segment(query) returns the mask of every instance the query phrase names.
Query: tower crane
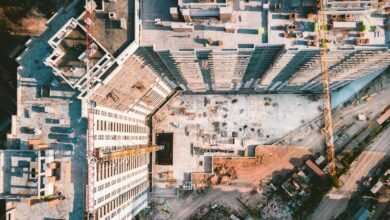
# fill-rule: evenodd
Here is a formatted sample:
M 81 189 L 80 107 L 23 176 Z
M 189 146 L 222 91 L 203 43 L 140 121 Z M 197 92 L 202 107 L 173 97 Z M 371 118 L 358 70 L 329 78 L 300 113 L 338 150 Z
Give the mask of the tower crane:
M 85 101 L 86 103 L 88 113 L 87 117 L 88 117 L 87 144 L 87 167 L 86 202 L 86 207 L 87 219 L 93 219 L 94 202 L 93 191 L 94 182 L 95 178 L 95 174 L 96 160 L 94 156 L 94 109 L 93 104 L 89 97 L 92 83 L 93 83 L 91 74 L 89 70 L 90 70 L 91 49 L 91 40 L 90 34 L 94 24 L 94 11 L 97 4 L 92 0 L 87 0 L 85 7 L 85 15 L 84 20 L 86 27 L 86 58 L 85 62 L 87 78 L 87 97 Z
M 322 76 L 323 96 L 323 114 L 324 126 L 323 131 L 325 142 L 327 155 L 328 165 L 328 170 L 331 177 L 336 177 L 335 152 L 333 133 L 333 126 L 332 115 L 331 100 L 330 81 L 328 69 L 328 37 L 327 39 L 328 31 L 328 25 L 327 16 L 325 10 L 325 0 L 319 0 L 319 4 L 318 21 L 319 26 L 318 30 L 319 34 L 320 58 L 320 63 Z

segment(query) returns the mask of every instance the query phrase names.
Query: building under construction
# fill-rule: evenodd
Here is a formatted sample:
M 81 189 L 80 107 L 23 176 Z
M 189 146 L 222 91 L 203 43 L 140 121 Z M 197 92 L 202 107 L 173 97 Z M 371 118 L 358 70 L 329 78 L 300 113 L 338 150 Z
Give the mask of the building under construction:
M 157 65 L 157 57 L 167 70 L 173 81 L 185 91 L 196 92 L 221 92 L 253 90 L 259 92 L 321 92 L 319 55 L 320 54 L 318 36 L 318 1 L 277 1 L 229 1 L 180 1 L 176 4 L 170 5 L 151 0 L 144 2 L 144 7 L 141 11 L 142 25 L 140 42 L 144 56 L 155 59 L 150 63 Z M 341 1 L 327 1 L 326 10 L 329 22 L 328 27 L 330 33 L 328 59 L 332 89 L 337 89 L 354 80 L 384 69 L 389 65 L 388 47 L 385 38 L 386 16 L 375 16 L 384 13 L 389 8 L 385 1 L 356 1 L 345 3 Z M 157 10 L 157 8 L 166 8 L 166 10 Z
M 162 149 L 156 142 L 152 119 L 156 112 L 179 91 L 189 94 L 229 93 L 233 94 L 304 93 L 321 93 L 322 89 L 318 13 L 318 2 L 314 0 L 293 1 L 229 0 L 182 0 L 172 1 L 150 0 L 77 0 L 60 10 L 48 21 L 46 30 L 40 37 L 29 40 L 26 44 L 26 49 L 17 59 L 20 65 L 18 69 L 17 114 L 12 119 L 12 130 L 8 136 L 8 149 L 2 151 L 0 155 L 2 186 L 1 197 L 7 200 L 7 219 L 47 218 L 66 219 L 131 219 L 147 207 L 153 182 L 150 174 L 156 166 L 152 166 L 156 152 Z M 382 0 L 344 2 L 327 0 L 325 12 L 328 20 L 328 62 L 331 90 L 335 91 L 358 79 L 382 73 L 390 65 L 390 57 L 386 33 L 390 5 Z M 245 149 L 226 150 L 225 145 L 211 154 L 218 155 L 249 151 Z

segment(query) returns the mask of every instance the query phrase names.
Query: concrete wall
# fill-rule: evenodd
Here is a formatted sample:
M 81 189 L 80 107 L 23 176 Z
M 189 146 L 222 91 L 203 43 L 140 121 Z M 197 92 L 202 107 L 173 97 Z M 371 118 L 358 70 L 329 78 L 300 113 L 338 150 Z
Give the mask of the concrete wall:
M 173 51 L 154 51 L 153 59 L 160 59 L 154 63 L 156 69 L 164 69 L 162 76 L 188 93 L 259 92 L 257 93 L 280 92 L 296 93 L 307 92 L 317 93 L 321 91 L 321 77 L 320 54 L 319 49 L 292 49 L 284 50 L 284 45 L 268 45 L 251 48 L 223 49 L 197 49 Z M 381 47 L 361 49 L 331 49 L 328 53 L 328 64 L 331 81 L 331 89 L 335 90 L 356 79 L 388 67 L 390 63 L 388 49 Z M 149 46 L 149 53 L 152 53 Z

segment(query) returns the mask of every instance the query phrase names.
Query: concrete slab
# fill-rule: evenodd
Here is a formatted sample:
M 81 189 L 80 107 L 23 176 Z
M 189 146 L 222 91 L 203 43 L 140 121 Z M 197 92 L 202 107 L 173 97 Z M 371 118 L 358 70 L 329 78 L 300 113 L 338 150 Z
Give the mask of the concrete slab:
M 135 6 L 135 1 L 121 0 L 116 1 L 104 1 L 104 11 L 96 12 L 95 17 L 95 22 L 94 27 L 92 30 L 92 34 L 111 54 L 115 55 L 121 52 L 123 48 L 130 44 L 134 39 L 134 30 L 135 20 L 134 16 Z M 127 29 L 120 28 L 120 24 L 122 18 L 126 22 Z M 109 16 L 110 12 L 113 16 L 111 19 Z
M 259 6 L 259 2 L 247 2 L 241 1 L 241 8 L 237 8 L 233 11 L 231 20 L 228 24 L 236 29 L 235 33 L 229 33 L 224 30 L 225 24 L 217 19 L 200 19 L 194 22 L 194 32 L 174 32 L 170 27 L 171 22 L 173 22 L 169 12 L 169 7 L 177 7 L 177 2 L 171 1 L 147 0 L 141 2 L 141 16 L 142 20 L 141 35 L 141 45 L 154 45 L 156 49 L 171 49 L 173 50 L 195 48 L 201 48 L 205 49 L 212 48 L 222 48 L 235 49 L 240 44 L 246 44 L 261 45 L 261 33 L 258 32 L 262 27 L 262 12 Z M 217 40 L 222 41 L 222 45 L 217 46 L 204 43 L 209 39 L 215 41 Z M 155 24 L 155 19 L 161 19 L 162 25 Z M 184 22 L 182 21 L 174 21 L 177 22 Z
M 273 140 L 279 138 L 320 114 L 319 106 L 321 105 L 321 101 L 313 101 L 304 96 L 287 94 L 285 95 L 179 95 L 169 101 L 154 117 L 153 121 L 155 133 L 168 132 L 174 133 L 173 148 L 173 173 L 179 185 L 183 179 L 184 173 L 194 171 L 203 172 L 203 165 L 199 162 L 204 160 L 202 155 L 196 155 L 196 150 L 204 150 L 217 149 L 220 151 L 232 151 L 237 154 L 239 150 L 246 150 L 246 146 L 269 143 Z

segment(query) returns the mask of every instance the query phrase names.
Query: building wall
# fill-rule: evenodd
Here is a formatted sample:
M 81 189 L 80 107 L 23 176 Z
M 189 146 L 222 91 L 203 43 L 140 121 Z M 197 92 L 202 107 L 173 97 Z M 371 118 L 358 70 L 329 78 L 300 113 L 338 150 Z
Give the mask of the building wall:
M 149 156 L 145 154 L 134 156 L 129 156 L 108 161 L 101 161 L 96 164 L 96 177 L 94 185 L 94 201 L 95 219 L 129 219 L 125 217 L 132 217 L 137 214 L 138 205 L 146 205 L 147 201 L 146 198 L 142 200 L 143 204 L 138 204 L 140 197 L 147 197 L 147 193 L 149 184 L 148 177 L 148 170 Z
M 363 49 L 351 51 L 341 58 L 340 56 L 340 61 L 329 67 L 329 74 L 331 83 L 330 86 L 331 89 L 335 90 L 345 85 L 354 80 L 359 79 L 376 72 L 380 71 L 384 71 L 390 64 L 390 58 L 389 49 L 379 48 L 377 49 Z M 304 91 L 321 91 L 321 76 L 319 75 L 314 78 L 301 87 L 300 89 Z
M 284 45 L 267 45 L 251 48 L 227 49 L 220 50 L 214 49 L 199 50 L 159 51 L 154 51 L 157 55 L 153 59 L 160 59 L 159 63 L 160 69 L 164 67 L 164 75 L 168 76 L 177 85 L 186 92 L 193 93 L 218 92 L 238 92 L 242 91 L 249 92 L 312 92 L 316 93 L 320 91 L 321 77 L 320 54 L 319 49 L 284 49 Z M 346 85 L 353 80 L 372 73 L 380 69 L 384 70 L 389 66 L 388 49 L 383 47 L 367 48 L 329 49 L 327 57 L 331 83 L 334 90 Z
M 145 118 L 145 114 L 132 112 L 125 113 L 117 111 L 112 109 L 101 107 L 95 108 L 93 117 L 94 123 L 94 133 L 93 131 L 94 139 L 94 148 L 98 148 L 104 151 L 119 149 L 123 147 L 135 146 L 140 145 L 145 145 L 148 143 L 148 139 L 149 129 L 146 125 Z
M 249 49 L 245 50 L 230 50 L 212 51 L 210 58 L 210 70 L 212 82 L 212 85 L 215 90 L 225 91 L 234 90 L 238 90 L 241 86 L 241 81 L 244 74 L 248 65 L 253 49 Z
M 191 50 L 170 51 L 171 56 L 174 61 L 175 64 L 178 68 L 180 72 L 182 77 L 185 81 L 190 90 L 195 91 L 202 92 L 206 91 L 206 86 L 199 64 L 199 60 L 198 60 L 196 55 L 196 51 L 191 49 Z
M 148 174 L 149 154 L 140 154 L 138 155 L 130 155 L 117 158 L 111 158 L 107 160 L 99 159 L 94 163 L 93 172 L 92 192 L 92 196 L 93 206 L 94 219 L 129 219 L 136 215 L 140 210 L 147 205 L 147 195 L 149 183 Z M 99 154 L 101 154 L 122 149 L 148 145 L 149 129 L 146 125 L 145 121 L 147 113 L 140 111 L 132 110 L 134 111 L 123 112 L 108 108 L 96 106 L 93 112 L 94 127 L 89 129 L 93 129 L 93 142 L 89 141 L 89 147 L 93 146 L 94 149 L 100 149 Z
M 271 46 L 256 47 L 254 50 L 250 59 L 241 83 L 242 85 L 241 90 L 249 90 L 257 88 L 258 82 L 263 75 L 270 67 L 273 63 L 276 58 L 281 52 L 285 47 L 281 45 L 269 45 Z

